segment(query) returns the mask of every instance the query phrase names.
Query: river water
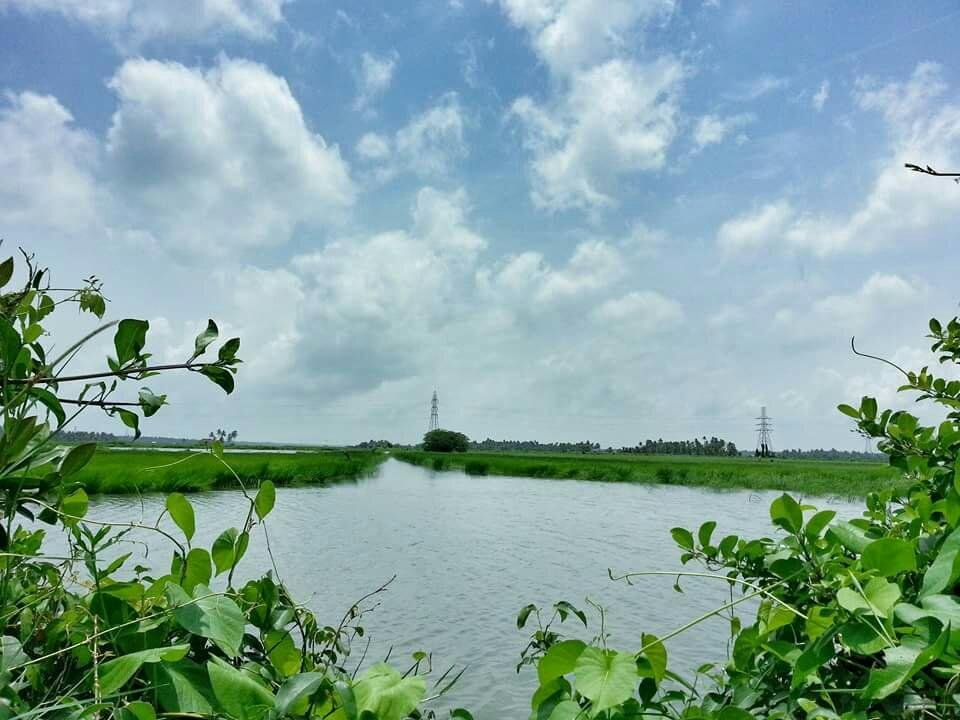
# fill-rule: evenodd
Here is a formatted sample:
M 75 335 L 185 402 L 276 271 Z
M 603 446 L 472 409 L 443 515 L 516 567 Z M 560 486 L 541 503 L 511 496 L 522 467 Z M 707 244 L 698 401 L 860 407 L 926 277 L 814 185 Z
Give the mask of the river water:
M 518 675 L 514 669 L 528 633 L 516 629 L 516 612 L 528 602 L 547 605 L 562 599 L 589 610 L 585 597 L 604 607 L 612 644 L 628 651 L 638 648 L 642 631 L 660 636 L 729 599 L 725 583 L 685 578 L 681 594 L 673 589 L 674 577 L 641 578 L 633 586 L 609 580 L 607 572 L 682 569 L 669 529 L 681 525 L 694 531 L 705 518 L 719 522 L 715 537 L 731 534 L 753 537 L 772 535 L 767 508 L 777 493 L 718 491 L 682 487 L 504 477 L 473 477 L 457 472 L 437 472 L 389 460 L 371 477 L 350 483 L 319 487 L 278 489 L 276 508 L 267 520 L 271 543 L 281 575 L 296 599 L 314 609 L 322 622 L 334 625 L 355 600 L 397 575 L 363 624 L 371 640 L 365 666 L 382 658 L 393 644 L 391 661 L 401 666 L 414 650 L 432 651 L 436 678 L 450 664 L 469 668 L 437 707 L 465 706 L 480 720 L 527 717 L 537 674 L 527 667 Z M 672 670 L 683 672 L 725 658 L 728 624 L 715 617 L 667 643 Z M 190 495 L 198 517 L 194 545 L 208 547 L 223 528 L 242 525 L 247 507 L 238 491 L 219 491 Z M 88 518 L 127 521 L 139 517 L 152 523 L 163 509 L 163 495 L 107 496 L 93 499 Z M 268 570 L 271 564 L 258 531 L 241 566 L 246 577 Z M 139 545 L 128 548 L 141 563 L 165 570 L 170 560 L 167 550 L 154 541 L 147 562 Z M 812 502 L 851 518 L 859 512 L 856 501 L 816 498 Z M 568 620 L 569 632 L 586 639 L 600 628 L 594 611 L 589 633 Z M 359 660 L 364 641 L 356 647 L 353 660 Z

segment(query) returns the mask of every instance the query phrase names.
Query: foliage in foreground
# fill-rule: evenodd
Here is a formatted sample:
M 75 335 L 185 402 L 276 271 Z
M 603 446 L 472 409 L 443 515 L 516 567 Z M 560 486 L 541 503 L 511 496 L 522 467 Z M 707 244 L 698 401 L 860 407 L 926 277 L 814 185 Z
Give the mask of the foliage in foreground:
M 215 360 L 201 359 L 219 335 L 213 320 L 196 339 L 194 351 L 183 364 L 153 365 L 146 350 L 147 321 L 129 319 L 103 325 L 54 358 L 44 322 L 59 307 L 74 305 L 101 318 L 106 306 L 95 277 L 78 290 L 51 290 L 48 274 L 25 256 L 24 286 L 0 296 L 0 385 L 3 395 L 3 433 L 0 439 L 0 485 L 4 494 L 0 530 L 0 718 L 120 718 L 124 720 L 152 720 L 158 716 L 252 720 L 287 717 L 395 720 L 433 716 L 417 708 L 426 697 L 430 659 L 418 653 L 401 671 L 385 663 L 374 664 L 361 674 L 347 666 L 352 641 L 364 632 L 358 624 L 366 597 L 349 609 L 336 624 L 326 625 L 291 598 L 275 572 L 239 585 L 234 574 L 257 530 L 262 530 L 269 550 L 265 521 L 274 506 L 276 490 L 270 479 L 247 488 L 236 474 L 233 479 L 249 503 L 239 526 L 224 530 L 209 548 L 194 544 L 197 521 L 189 500 L 180 493 L 170 494 L 156 525 L 102 523 L 85 517 L 89 498 L 77 481 L 96 452 L 95 443 L 58 447 L 58 434 L 81 413 L 93 407 L 115 416 L 139 435 L 140 419 L 157 413 L 166 399 L 142 386 L 135 399 L 115 400 L 113 392 L 162 372 L 181 371 L 204 375 L 229 393 L 233 390 L 240 342 L 235 337 L 219 346 Z M 115 352 L 104 371 L 70 375 L 64 369 L 92 337 L 113 329 Z M 168 566 L 156 570 L 131 563 L 128 546 L 141 543 L 144 532 L 161 536 L 171 549 Z M 44 553 L 45 526 L 66 536 L 69 552 L 58 558 Z M 213 442 L 208 459 L 231 472 L 220 442 Z M 15 267 L 12 258 L 0 264 L 0 289 L 9 284 Z M 433 696 L 440 696 L 453 682 L 448 672 L 433 686 Z M 159 523 L 168 515 L 177 529 L 168 533 Z
M 656 716 L 726 720 L 789 718 L 863 720 L 870 718 L 960 718 L 960 492 L 956 463 L 960 442 L 960 381 L 937 377 L 927 368 L 906 373 L 901 390 L 946 408 L 946 417 L 939 425 L 925 426 L 910 412 L 880 411 L 874 398 L 865 397 L 857 408 L 842 404 L 839 409 L 856 420 L 861 433 L 872 438 L 911 482 L 908 489 L 870 493 L 862 518 L 845 521 L 784 494 L 772 503 L 769 517 L 778 530 L 775 536 L 751 539 L 719 534 L 712 520 L 695 529 L 672 529 L 683 563 L 697 562 L 702 570 L 676 573 L 636 572 L 612 578 L 632 583 L 657 574 L 711 578 L 730 587 L 730 602 L 663 637 L 644 636 L 639 647 L 624 652 L 607 647 L 603 627 L 592 643 L 562 637 L 556 626 L 573 617 L 587 623 L 585 614 L 559 603 L 546 623 L 533 605 L 522 609 L 517 624 L 524 627 L 533 616 L 539 622 L 521 663 L 536 665 L 540 685 L 533 699 L 533 717 L 560 720 L 598 717 L 611 720 Z M 726 665 L 701 667 L 692 682 L 670 673 L 663 641 L 717 615 L 729 619 L 732 652 Z M 943 363 L 960 361 L 960 319 L 943 326 L 934 319 L 930 324 L 933 349 Z M 732 609 L 750 599 L 759 606 L 745 623 Z

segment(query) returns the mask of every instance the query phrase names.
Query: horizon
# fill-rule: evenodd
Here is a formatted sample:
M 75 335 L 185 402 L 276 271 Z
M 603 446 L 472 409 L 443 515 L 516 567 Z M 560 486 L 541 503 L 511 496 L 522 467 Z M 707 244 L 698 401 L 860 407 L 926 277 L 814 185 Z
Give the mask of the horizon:
M 896 396 L 897 372 L 851 353 L 850 342 L 909 368 L 936 363 L 925 342 L 928 318 L 957 314 L 953 269 L 960 254 L 949 228 L 960 218 L 960 186 L 907 170 L 904 163 L 960 171 L 960 73 L 954 43 L 960 15 L 955 3 L 938 0 L 915 7 L 884 1 L 863 9 L 820 2 L 794 8 L 732 0 L 419 0 L 399 9 L 361 0 L 341 7 L 290 0 L 242 0 L 228 5 L 198 0 L 193 13 L 132 0 L 58 4 L 44 0 L 0 0 L 0 231 L 9 254 L 22 245 L 67 286 L 94 273 L 103 280 L 109 318 L 149 319 L 148 349 L 161 361 L 183 361 L 210 316 L 225 337 L 240 336 L 242 364 L 233 397 L 190 376 L 158 378 L 154 389 L 174 398 L 170 407 L 141 426 L 146 436 L 201 437 L 218 425 L 265 442 L 338 445 L 382 438 L 413 445 L 427 428 L 432 391 L 440 392 L 440 422 L 472 438 L 525 437 L 619 447 L 647 438 L 723 437 L 744 450 L 755 445 L 754 419 L 765 405 L 774 419 L 774 447 L 861 450 L 864 442 L 836 406 L 871 394 L 884 407 L 913 407 L 910 398 Z M 55 319 L 51 334 L 70 340 L 95 327 L 90 319 Z M 80 422 L 93 431 L 121 433 L 118 421 L 89 413 Z M 92 355 L 108 355 L 110 340 L 97 338 Z

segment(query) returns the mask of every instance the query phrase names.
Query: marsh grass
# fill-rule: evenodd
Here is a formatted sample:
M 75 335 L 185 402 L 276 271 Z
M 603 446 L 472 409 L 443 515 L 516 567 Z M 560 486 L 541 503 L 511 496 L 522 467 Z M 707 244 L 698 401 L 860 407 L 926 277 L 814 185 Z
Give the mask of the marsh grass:
M 236 486 L 236 480 L 230 470 L 209 453 L 161 452 L 148 450 L 114 451 L 101 448 L 90 463 L 72 478 L 83 485 L 88 493 L 191 492 Z M 242 481 L 253 484 L 260 480 L 270 480 L 277 485 L 305 485 L 357 479 L 373 472 L 386 456 L 373 451 L 335 451 L 291 453 L 226 453 L 226 459 Z
M 438 470 L 461 470 L 471 475 L 491 475 L 689 486 L 700 486 L 721 489 L 778 490 L 825 496 L 863 496 L 872 491 L 908 484 L 897 470 L 879 463 L 740 458 L 723 458 L 683 456 L 611 455 L 566 455 L 479 453 L 429 453 L 421 451 L 397 451 L 392 454 L 398 460 Z

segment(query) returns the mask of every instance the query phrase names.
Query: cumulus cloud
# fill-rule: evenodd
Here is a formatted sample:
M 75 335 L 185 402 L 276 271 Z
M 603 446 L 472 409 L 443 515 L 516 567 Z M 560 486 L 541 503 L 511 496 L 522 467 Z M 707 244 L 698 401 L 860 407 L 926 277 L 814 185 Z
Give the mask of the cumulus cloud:
M 695 127 L 693 137 L 695 148 L 698 151 L 712 144 L 722 143 L 730 134 L 756 120 L 756 116 L 751 113 L 745 113 L 729 116 L 721 116 L 710 114 L 701 117 Z
M 775 76 L 770 74 L 764 74 L 750 80 L 741 83 L 731 92 L 727 94 L 728 99 L 740 102 L 748 102 L 753 101 L 768 94 L 788 87 L 790 83 L 787 78 Z
M 323 223 L 354 203 L 355 191 L 347 165 L 336 148 L 308 128 L 300 107 L 285 81 L 260 64 L 223 58 L 210 70 L 189 68 L 177 63 L 136 59 L 124 63 L 109 84 L 120 101 L 107 135 L 106 156 L 108 180 L 117 198 L 117 210 L 131 226 L 142 228 L 167 243 L 209 252 L 222 252 L 230 248 L 283 243 L 300 223 Z
M 166 0 L 160 3 L 153 0 L 0 0 L 0 10 L 14 9 L 27 13 L 57 13 L 67 18 L 87 24 L 96 30 L 106 33 L 121 47 L 132 48 L 154 39 L 187 39 L 212 42 L 226 35 L 236 35 L 255 40 L 270 38 L 275 27 L 283 21 L 283 6 L 290 0 Z
M 570 81 L 569 92 L 553 103 L 541 105 L 528 97 L 521 97 L 513 103 L 510 113 L 523 127 L 525 144 L 532 157 L 533 201 L 539 207 L 551 210 L 590 209 L 613 205 L 612 184 L 621 174 L 658 169 L 664 165 L 668 148 L 676 136 L 679 111 L 679 95 L 684 77 L 684 68 L 676 58 L 664 57 L 651 63 L 643 64 L 626 60 L 613 60 L 575 74 Z
M 403 172 L 410 172 L 424 179 L 447 176 L 451 173 L 456 162 L 469 154 L 464 137 L 466 119 L 457 94 L 452 92 L 444 95 L 435 103 L 413 118 L 390 138 L 383 134 L 367 133 L 359 141 L 356 148 L 358 154 L 366 160 L 379 162 L 375 174 L 377 181 L 386 181 Z
M 770 203 L 724 222 L 717 233 L 717 242 L 721 250 L 725 253 L 731 254 L 759 249 L 773 242 L 781 236 L 795 212 L 789 202 L 783 200 L 774 203 Z
M 555 74 L 567 74 L 608 59 L 627 44 L 627 33 L 640 23 L 669 15 L 676 4 L 671 0 L 500 0 L 501 6 L 512 23 L 529 33 L 535 51 Z
M 665 329 L 683 320 L 684 313 L 680 304 L 655 291 L 633 291 L 621 297 L 607 300 L 595 309 L 592 315 L 597 322 L 628 332 L 632 335 L 645 334 Z
M 361 57 L 361 63 L 358 80 L 358 95 L 354 104 L 355 109 L 365 109 L 383 94 L 390 86 L 392 82 L 397 63 L 397 58 L 395 54 L 382 57 L 378 57 L 368 52 L 364 52 Z
M 886 156 L 866 195 L 849 214 L 831 214 L 793 208 L 786 199 L 772 204 L 757 213 L 749 213 L 724 223 L 717 236 L 721 248 L 733 251 L 758 247 L 778 240 L 784 248 L 809 252 L 821 257 L 843 252 L 869 252 L 891 245 L 911 235 L 953 225 L 960 219 L 960 208 L 956 201 L 956 188 L 948 183 L 925 183 L 904 173 L 903 164 L 918 161 L 937 167 L 954 167 L 960 160 L 960 105 L 944 98 L 947 86 L 940 66 L 932 63 L 920 63 L 907 81 L 881 84 L 862 80 L 856 99 L 863 110 L 881 113 L 886 123 L 890 143 Z
M 28 226 L 65 232 L 70 231 L 80 232 L 94 224 L 98 215 L 96 183 L 93 173 L 97 162 L 98 149 L 95 137 L 75 126 L 72 115 L 53 97 L 24 92 L 19 94 L 7 94 L 0 108 L 0 185 L 0 213 L 7 230 Z

